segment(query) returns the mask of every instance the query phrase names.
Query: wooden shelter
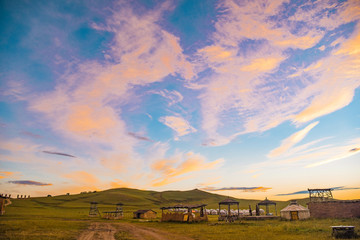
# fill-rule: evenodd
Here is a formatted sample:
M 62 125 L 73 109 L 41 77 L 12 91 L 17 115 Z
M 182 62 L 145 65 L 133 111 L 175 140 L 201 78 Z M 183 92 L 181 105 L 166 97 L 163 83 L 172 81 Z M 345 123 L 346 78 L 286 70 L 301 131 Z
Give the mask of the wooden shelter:
M 289 220 L 302 220 L 310 218 L 310 210 L 298 204 L 296 200 L 292 200 L 289 205 L 280 211 L 281 218 Z
M 122 209 L 123 204 L 121 203 L 117 203 L 116 205 L 116 209 L 115 211 L 111 211 L 103 212 L 105 214 L 104 217 L 104 218 L 109 219 L 119 219 L 123 217 L 123 207 Z
M 0 215 L 4 215 L 5 211 L 5 209 L 6 203 L 5 203 L 7 199 L 8 198 L 1 195 L 0 198 Z
M 309 193 L 310 202 L 318 202 L 329 201 L 333 200 L 332 189 L 330 188 L 326 189 L 308 189 Z
M 270 215 L 269 211 L 269 207 L 270 205 L 274 205 L 275 207 L 275 216 L 277 216 L 276 202 L 271 201 L 267 199 L 267 198 L 266 196 L 265 200 L 262 201 L 257 204 L 257 209 L 260 206 L 265 206 L 266 208 L 266 215 Z
M 239 219 L 240 216 L 239 203 L 238 201 L 228 198 L 220 202 L 219 203 L 219 215 L 218 220 L 221 221 L 227 221 L 231 222 L 237 219 Z M 225 215 L 221 215 L 220 213 L 221 209 L 221 205 L 226 205 L 227 207 L 227 214 Z M 232 215 L 231 212 L 231 205 L 237 205 L 237 215 Z
M 133 218 L 136 219 L 155 219 L 157 216 L 157 212 L 154 211 L 150 209 L 151 210 L 138 210 L 134 212 L 133 213 Z
M 162 212 L 162 216 L 161 221 L 189 222 L 193 222 L 208 221 L 208 219 L 205 206 L 207 205 L 205 204 L 197 204 L 193 205 L 178 205 L 166 207 L 161 208 Z

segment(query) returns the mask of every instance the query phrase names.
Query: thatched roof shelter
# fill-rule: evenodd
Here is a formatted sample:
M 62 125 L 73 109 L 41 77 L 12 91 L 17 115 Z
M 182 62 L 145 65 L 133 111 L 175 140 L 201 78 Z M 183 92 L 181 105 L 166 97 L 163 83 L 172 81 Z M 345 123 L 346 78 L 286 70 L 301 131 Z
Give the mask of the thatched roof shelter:
M 219 203 L 219 216 L 218 220 L 220 221 L 224 220 L 232 222 L 235 219 L 239 219 L 240 214 L 239 205 L 239 201 L 234 200 L 229 198 L 225 199 L 220 202 Z M 221 205 L 225 205 L 228 206 L 228 211 L 226 216 L 225 217 L 220 214 Z M 238 212 L 237 216 L 231 216 L 231 210 L 230 212 L 231 205 L 237 205 Z
M 276 202 L 271 201 L 267 199 L 267 198 L 266 196 L 265 200 L 262 201 L 257 204 L 257 206 L 262 206 L 260 205 L 266 206 L 266 215 L 269 215 L 269 205 L 274 205 L 275 207 L 275 215 L 277 215 Z

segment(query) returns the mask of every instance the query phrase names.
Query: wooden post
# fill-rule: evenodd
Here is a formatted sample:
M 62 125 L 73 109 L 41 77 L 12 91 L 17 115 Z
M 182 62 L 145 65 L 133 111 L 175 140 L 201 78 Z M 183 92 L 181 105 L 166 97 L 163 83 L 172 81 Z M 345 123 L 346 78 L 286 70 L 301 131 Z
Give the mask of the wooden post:
M 240 219 L 239 205 L 239 203 L 237 203 L 238 209 L 238 219 Z

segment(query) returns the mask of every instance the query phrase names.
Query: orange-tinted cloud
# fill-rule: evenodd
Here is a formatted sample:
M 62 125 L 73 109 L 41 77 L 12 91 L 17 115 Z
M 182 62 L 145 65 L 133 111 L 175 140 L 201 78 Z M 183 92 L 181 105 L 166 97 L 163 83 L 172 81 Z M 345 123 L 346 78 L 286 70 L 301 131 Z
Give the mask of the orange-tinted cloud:
M 7 178 L 13 175 L 14 173 L 15 172 L 4 171 L 0 171 L 0 179 Z
M 158 120 L 161 122 L 172 129 L 176 132 L 177 136 L 176 138 L 182 136 L 186 135 L 193 132 L 196 132 L 196 129 L 192 127 L 188 121 L 183 118 L 179 116 L 164 116 L 166 117 L 162 117 Z
M 283 154 L 296 144 L 305 138 L 306 136 L 319 122 L 315 122 L 308 125 L 308 126 L 301 130 L 293 134 L 289 137 L 283 140 L 281 144 L 278 148 L 272 150 L 268 155 L 269 158 L 277 157 Z
M 265 187 L 259 186 L 261 187 L 230 187 L 218 188 L 214 188 L 208 187 L 210 188 L 205 188 L 202 190 L 209 191 L 237 191 L 252 192 L 265 192 L 273 188 Z
M 116 180 L 110 182 L 111 189 L 112 188 L 126 188 L 133 187 L 133 184 L 132 184 L 128 182 L 123 181 L 118 179 L 114 179 Z
M 73 183 L 78 184 L 91 185 L 91 186 L 95 185 L 99 183 L 99 179 L 94 175 L 85 171 L 75 171 L 64 175 L 64 177 L 69 179 L 73 181 Z
M 211 162 L 206 162 L 204 157 L 202 155 L 193 153 L 194 152 L 189 152 L 184 154 L 181 154 L 172 159 L 161 159 L 154 162 L 151 167 L 154 172 L 160 176 L 152 181 L 152 186 L 156 187 L 157 186 L 162 186 L 185 179 L 189 176 L 182 176 L 188 173 L 213 169 L 219 167 L 224 161 L 223 159 L 219 159 Z
M 271 17 L 282 13 L 284 6 L 282 1 L 275 1 L 268 3 L 261 1 L 241 2 L 229 0 L 220 3 L 220 7 L 226 10 L 214 25 L 216 30 L 212 36 L 213 44 L 198 51 L 200 58 L 199 62 L 211 68 L 214 73 L 207 77 L 206 81 L 198 83 L 204 90 L 200 97 L 201 101 L 203 121 L 202 127 L 208 135 L 208 139 L 229 139 L 231 136 L 223 136 L 222 129 L 227 123 L 234 124 L 237 128 L 238 135 L 253 132 L 261 132 L 275 127 L 287 120 L 291 120 L 296 124 L 307 122 L 333 112 L 346 106 L 352 101 L 355 89 L 359 87 L 359 58 L 358 54 L 359 24 L 357 24 L 353 35 L 346 39 L 340 37 L 334 41 L 333 52 L 315 63 L 298 68 L 295 72 L 289 71 L 288 76 L 274 77 L 268 75 L 286 60 L 285 49 L 308 49 L 314 47 L 323 37 L 325 33 L 347 23 L 357 21 L 360 17 L 356 10 L 360 8 L 353 0 L 335 6 L 327 2 L 316 2 L 309 8 L 303 8 L 299 6 L 291 17 L 287 18 L 290 22 L 284 22 L 270 21 Z M 256 42 L 254 49 L 250 48 L 243 53 L 238 44 L 250 41 Z M 297 21 L 306 22 L 306 31 L 293 31 L 294 25 Z M 323 9 L 335 9 L 331 15 L 323 14 Z M 301 83 L 301 87 L 294 86 L 294 78 L 298 78 Z M 322 51 L 329 50 L 328 46 L 321 46 Z M 223 53 L 232 53 L 230 57 Z M 308 81 L 303 79 L 312 79 Z

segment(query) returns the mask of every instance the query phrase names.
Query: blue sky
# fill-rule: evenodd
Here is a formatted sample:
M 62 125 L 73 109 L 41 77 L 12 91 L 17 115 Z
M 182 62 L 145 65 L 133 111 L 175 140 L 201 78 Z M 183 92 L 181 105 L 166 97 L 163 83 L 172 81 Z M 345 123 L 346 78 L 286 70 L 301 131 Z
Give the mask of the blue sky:
M 360 144 L 360 5 L 358 1 L 138 1 L 81 1 L 71 2 L 27 1 L 3 1 L 1 6 L 0 81 L 0 182 L 3 193 L 26 194 L 37 196 L 122 187 L 159 190 L 184 190 L 196 188 L 241 198 L 259 198 L 285 199 L 307 195 L 302 192 L 308 188 L 335 188 L 334 198 L 351 199 L 359 198 L 360 179 L 358 175 Z

